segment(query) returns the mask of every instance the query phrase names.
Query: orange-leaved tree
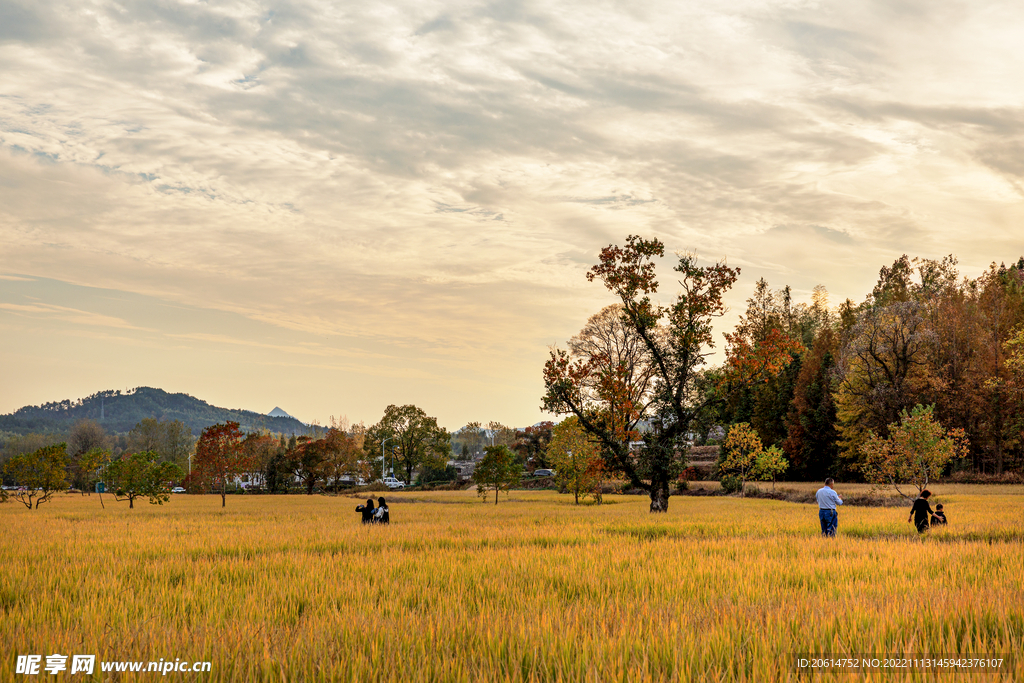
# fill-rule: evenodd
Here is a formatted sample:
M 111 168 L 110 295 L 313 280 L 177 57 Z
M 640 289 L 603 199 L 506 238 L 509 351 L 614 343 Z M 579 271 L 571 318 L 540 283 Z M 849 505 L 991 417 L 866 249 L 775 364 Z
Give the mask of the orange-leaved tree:
M 237 422 L 230 421 L 224 424 L 216 424 L 204 429 L 196 445 L 196 452 L 193 459 L 193 478 L 201 478 L 209 482 L 213 489 L 220 491 L 222 498 L 222 507 L 226 506 L 226 489 L 229 481 L 250 472 L 254 466 L 251 455 L 243 445 L 244 435 Z

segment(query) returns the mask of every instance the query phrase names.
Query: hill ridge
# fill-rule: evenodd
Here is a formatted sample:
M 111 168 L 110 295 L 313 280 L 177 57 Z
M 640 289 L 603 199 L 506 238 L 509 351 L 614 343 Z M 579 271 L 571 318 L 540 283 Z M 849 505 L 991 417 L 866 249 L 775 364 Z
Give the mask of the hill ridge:
M 265 429 L 274 432 L 300 435 L 309 433 L 311 428 L 291 416 L 270 416 L 248 410 L 221 408 L 185 393 L 170 393 L 158 388 L 148 387 L 137 387 L 129 391 L 113 390 L 100 391 L 85 398 L 50 402 L 35 406 L 25 406 L 9 414 L 0 415 L 0 430 L 22 434 L 32 432 L 64 432 L 80 419 L 97 419 L 110 433 L 123 433 L 129 431 L 142 419 L 181 420 L 197 435 L 207 426 L 229 420 L 237 422 L 246 430 Z

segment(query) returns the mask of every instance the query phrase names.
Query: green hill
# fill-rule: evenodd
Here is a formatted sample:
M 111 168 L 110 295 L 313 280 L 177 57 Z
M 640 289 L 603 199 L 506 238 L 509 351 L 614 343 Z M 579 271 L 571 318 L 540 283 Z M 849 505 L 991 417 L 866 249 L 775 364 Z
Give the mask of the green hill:
M 204 428 L 214 424 L 231 420 L 239 423 L 244 430 L 263 428 L 275 432 L 300 435 L 309 433 L 311 428 L 293 417 L 272 417 L 249 411 L 220 408 L 183 393 L 169 393 L 157 388 L 139 387 L 128 392 L 111 390 L 100 392 L 76 401 L 66 400 L 35 406 L 26 406 L 10 414 L 0 416 L 0 431 L 24 434 L 33 432 L 46 433 L 66 433 L 79 419 L 93 419 L 101 423 L 108 433 L 124 433 L 130 431 L 141 419 L 179 420 L 187 425 L 197 437 Z

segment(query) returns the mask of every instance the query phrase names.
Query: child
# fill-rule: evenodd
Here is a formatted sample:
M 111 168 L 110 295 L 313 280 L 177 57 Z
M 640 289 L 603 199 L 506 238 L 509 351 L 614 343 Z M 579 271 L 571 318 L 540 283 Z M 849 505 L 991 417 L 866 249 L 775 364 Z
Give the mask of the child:
M 936 525 L 940 524 L 943 525 L 947 524 L 947 520 L 943 511 L 943 504 L 937 504 L 935 510 L 932 517 L 930 521 L 931 525 Z

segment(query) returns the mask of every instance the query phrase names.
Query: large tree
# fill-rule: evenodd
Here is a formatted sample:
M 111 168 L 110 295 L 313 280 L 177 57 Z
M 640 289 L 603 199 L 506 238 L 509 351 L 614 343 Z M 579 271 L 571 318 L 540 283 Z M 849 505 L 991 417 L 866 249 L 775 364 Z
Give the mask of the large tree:
M 829 326 L 821 328 L 810 351 L 803 356 L 787 418 L 787 437 L 782 444 L 793 465 L 797 475 L 812 480 L 820 480 L 836 474 L 835 467 L 837 453 L 836 408 L 833 398 L 832 385 L 834 359 L 838 346 L 837 336 Z
M 192 478 L 208 482 L 215 490 L 219 489 L 222 497 L 222 507 L 226 506 L 226 489 L 229 481 L 252 471 L 254 466 L 250 454 L 243 446 L 244 435 L 238 423 L 230 421 L 223 424 L 217 424 L 204 429 L 197 443 Z
M 411 484 L 414 470 L 423 465 L 442 469 L 451 453 L 451 435 L 443 428 L 438 426 L 436 418 L 428 416 L 425 411 L 414 405 L 389 405 L 378 423 L 367 429 L 364 442 L 364 450 L 368 458 L 373 461 L 382 456 L 382 452 L 393 456 L 398 466 L 404 471 L 406 484 Z M 381 464 L 385 469 L 388 464 Z
M 554 424 L 549 421 L 544 421 L 519 431 L 514 449 L 519 455 L 525 465 L 534 469 L 548 467 L 547 454 L 549 444 L 552 438 Z
M 851 330 L 838 365 L 840 377 L 836 401 L 839 429 L 846 458 L 857 460 L 860 447 L 870 432 L 887 437 L 889 425 L 897 421 L 903 410 L 910 408 L 926 394 L 930 383 L 928 353 L 935 336 L 927 324 L 924 304 L 911 300 L 866 307 Z
M 655 259 L 665 255 L 662 242 L 630 235 L 625 246 L 610 245 L 601 251 L 599 261 L 586 276 L 592 281 L 599 278 L 622 304 L 622 323 L 641 339 L 654 369 L 647 400 L 636 402 L 637 387 L 629 385 L 629 369 L 624 363 L 612 364 L 603 352 L 587 358 L 574 358 L 564 351 L 554 349 L 544 368 L 545 393 L 542 407 L 554 413 L 576 415 L 581 426 L 599 442 L 607 468 L 626 477 L 633 486 L 649 491 L 651 512 L 667 511 L 671 483 L 685 465 L 687 443 L 692 424 L 717 401 L 788 363 L 792 342 L 777 332 L 769 333 L 757 348 L 739 342 L 729 348 L 729 362 L 720 391 L 698 395 L 696 386 L 713 345 L 713 321 L 724 314 L 723 296 L 736 280 L 740 271 L 721 263 L 700 267 L 694 254 L 680 254 L 676 268 L 680 290 L 671 305 L 663 306 L 650 298 L 658 289 Z

